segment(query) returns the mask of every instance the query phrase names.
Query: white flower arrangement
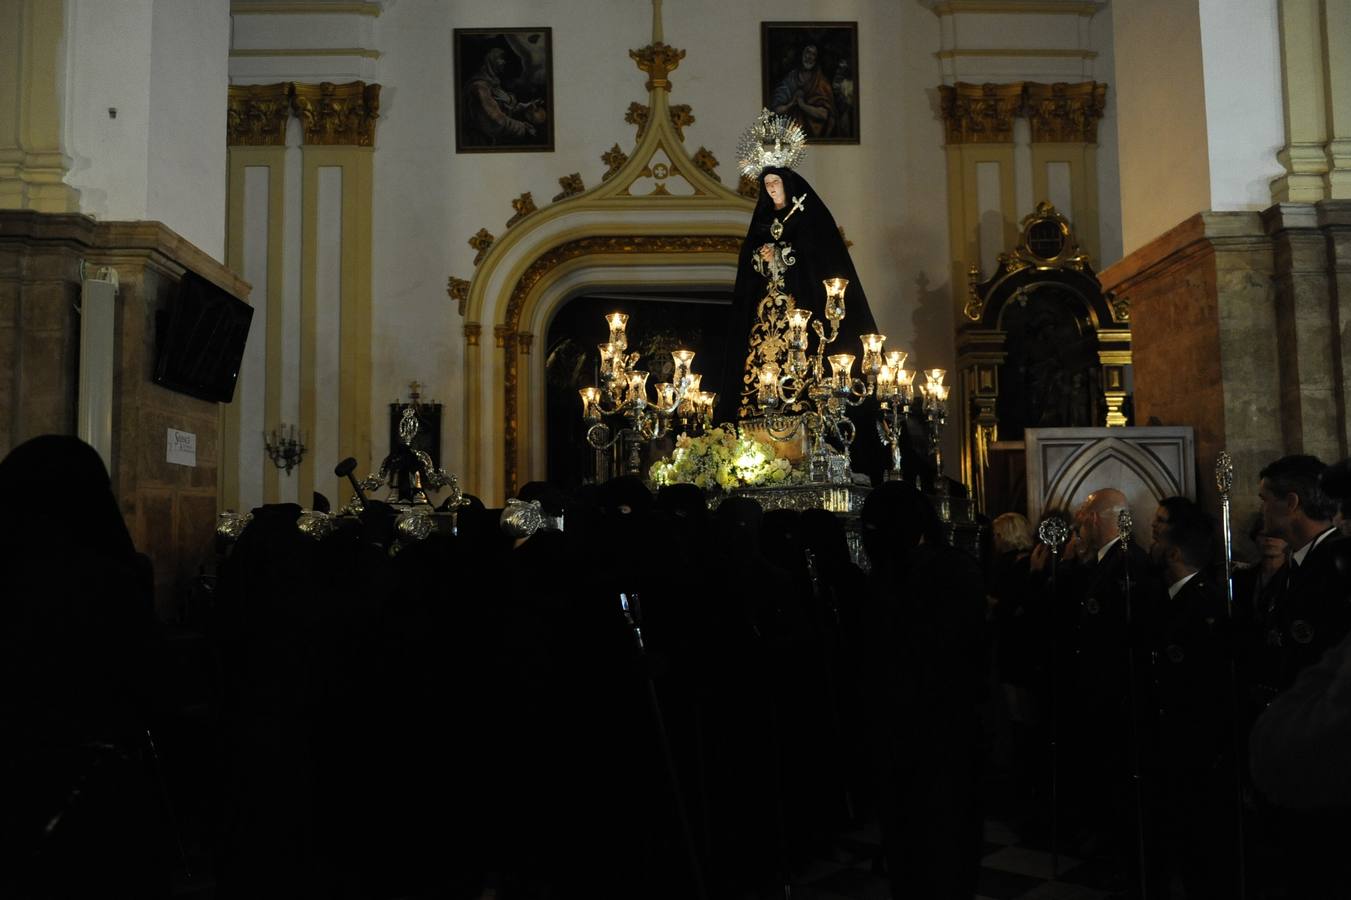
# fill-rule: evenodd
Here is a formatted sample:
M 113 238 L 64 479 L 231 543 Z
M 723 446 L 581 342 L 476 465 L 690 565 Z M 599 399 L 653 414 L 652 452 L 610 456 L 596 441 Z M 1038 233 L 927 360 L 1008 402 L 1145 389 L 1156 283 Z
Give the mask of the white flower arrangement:
M 802 479 L 789 460 L 777 457 L 773 444 L 743 433 L 737 434 L 728 426 L 717 426 L 698 437 L 678 436 L 672 456 L 655 461 L 649 469 L 649 479 L 657 486 L 680 483 L 691 483 L 706 490 L 732 490 L 738 487 L 759 487 L 792 483 Z

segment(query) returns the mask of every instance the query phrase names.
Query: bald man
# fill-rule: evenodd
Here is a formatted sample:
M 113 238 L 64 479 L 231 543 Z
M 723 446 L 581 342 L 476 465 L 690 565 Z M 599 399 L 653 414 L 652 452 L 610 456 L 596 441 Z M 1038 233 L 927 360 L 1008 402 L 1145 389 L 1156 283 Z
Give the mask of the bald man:
M 1072 792 L 1080 801 L 1081 853 L 1101 853 L 1115 860 L 1121 880 L 1139 886 L 1136 846 L 1137 831 L 1132 777 L 1138 766 L 1136 755 L 1153 743 L 1144 712 L 1154 706 L 1146 690 L 1153 625 L 1166 594 L 1158 577 L 1138 542 L 1122 542 L 1118 516 L 1130 507 L 1124 494 L 1116 488 L 1102 488 L 1088 495 L 1073 517 L 1080 562 L 1085 567 L 1075 640 L 1075 683 L 1065 690 L 1067 704 L 1060 717 L 1067 744 L 1067 758 L 1080 764 L 1071 774 Z M 1131 712 L 1135 711 L 1137 727 L 1132 731 Z M 1135 680 L 1131 681 L 1132 655 Z

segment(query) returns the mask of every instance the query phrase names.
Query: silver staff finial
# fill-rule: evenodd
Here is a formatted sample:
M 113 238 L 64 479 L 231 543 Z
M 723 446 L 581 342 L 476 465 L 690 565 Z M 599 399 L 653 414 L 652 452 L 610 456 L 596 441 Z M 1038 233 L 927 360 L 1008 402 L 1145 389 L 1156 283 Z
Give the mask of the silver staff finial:
M 1232 458 L 1226 450 L 1221 450 L 1216 458 L 1215 467 L 1215 476 L 1218 491 L 1222 498 L 1228 498 L 1233 486 L 1234 470 Z
M 1121 538 L 1123 544 L 1127 544 L 1131 541 L 1133 533 L 1133 518 L 1129 508 L 1122 508 L 1118 514 L 1117 523 Z
M 1064 519 L 1057 515 L 1044 519 L 1038 527 L 1038 535 L 1041 541 L 1049 546 L 1053 554 L 1058 554 L 1068 536 L 1068 527 Z

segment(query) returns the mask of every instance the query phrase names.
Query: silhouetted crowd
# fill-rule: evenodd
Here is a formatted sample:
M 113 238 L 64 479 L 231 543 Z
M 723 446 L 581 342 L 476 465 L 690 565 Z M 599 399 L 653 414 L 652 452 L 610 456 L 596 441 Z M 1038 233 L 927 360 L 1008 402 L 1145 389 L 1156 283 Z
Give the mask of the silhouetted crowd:
M 155 618 L 148 561 L 133 548 L 98 455 L 73 438 L 44 437 L 17 447 L 0 465 L 0 521 L 5 579 L 1 711 L 7 735 L 0 809 L 0 895 L 158 897 L 207 881 L 219 897 L 730 898 L 779 896 L 812 859 L 828 857 L 841 835 L 875 821 L 895 897 L 968 898 L 975 894 L 984 819 L 993 806 L 1064 856 L 1105 861 L 1127 896 L 1237 897 L 1241 866 L 1252 896 L 1350 897 L 1341 855 L 1351 801 L 1351 544 L 1335 528 L 1348 470 L 1290 456 L 1262 471 L 1261 559 L 1237 571 L 1230 608 L 1213 519 L 1187 499 L 1168 498 L 1123 541 L 1120 491 L 1100 489 L 1072 514 L 1070 541 L 1053 552 L 1018 514 L 998 517 L 985 561 L 951 547 L 928 499 L 899 481 L 874 489 L 854 524 L 869 568 L 854 564 L 844 519 L 822 511 L 768 510 L 735 495 L 713 505 L 691 484 L 651 491 L 634 478 L 565 491 L 535 482 L 518 494 L 543 514 L 545 526 L 503 531 L 503 513 L 471 500 L 451 530 L 399 544 L 389 507 L 375 501 L 320 541 L 298 530 L 298 505 L 261 506 L 193 598 L 202 651 L 185 662 Z

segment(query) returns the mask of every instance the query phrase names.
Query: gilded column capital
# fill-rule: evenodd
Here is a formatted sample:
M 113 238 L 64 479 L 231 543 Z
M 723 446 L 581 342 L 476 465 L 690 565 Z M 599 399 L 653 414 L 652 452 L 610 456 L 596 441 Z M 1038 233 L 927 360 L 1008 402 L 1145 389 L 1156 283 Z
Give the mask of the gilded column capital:
M 463 328 L 467 346 L 478 346 L 480 343 L 480 339 L 482 331 L 481 323 L 475 322 L 465 322 Z
M 301 121 L 306 145 L 373 146 L 375 125 L 378 116 L 380 85 L 355 81 L 347 83 L 294 84 L 294 112 Z
M 480 228 L 466 243 L 477 252 L 472 264 L 478 266 L 489 251 L 495 240 L 495 236 L 485 228 Z
M 286 131 L 292 108 L 294 84 L 290 83 L 277 83 L 268 85 L 232 85 L 228 87 L 227 112 L 227 144 L 231 146 L 285 146 Z
M 1030 123 L 1032 143 L 1072 142 L 1097 143 L 1097 124 L 1104 114 L 1107 84 L 1093 82 L 1044 84 L 1030 82 L 1025 84 L 1025 113 Z
M 514 349 L 516 333 L 511 325 L 507 324 L 498 324 L 494 326 L 494 333 L 495 345 L 497 348 L 510 349 Z
M 636 63 L 638 68 L 649 75 L 645 86 L 648 91 L 658 88 L 670 89 L 669 73 L 675 70 L 685 55 L 685 50 L 674 48 L 660 41 L 655 42 L 637 50 L 630 50 L 629 55 Z
M 505 226 L 509 229 L 524 218 L 537 210 L 531 192 L 524 192 L 517 198 L 511 201 L 514 213 Z
M 457 311 L 459 315 L 464 316 L 470 285 L 470 281 L 466 279 L 450 276 L 447 285 L 448 296 L 457 303 Z
M 1002 143 L 1012 142 L 1013 120 L 1023 106 L 1024 83 L 996 84 L 992 83 L 978 84 L 959 82 L 951 86 L 939 85 L 942 115 L 944 120 L 947 144 Z
M 517 335 L 519 349 L 522 355 L 526 355 L 530 354 L 534 337 L 533 333 L 525 332 L 520 332 Z

